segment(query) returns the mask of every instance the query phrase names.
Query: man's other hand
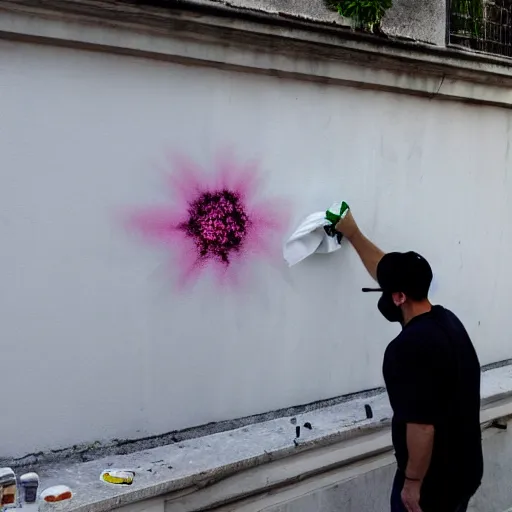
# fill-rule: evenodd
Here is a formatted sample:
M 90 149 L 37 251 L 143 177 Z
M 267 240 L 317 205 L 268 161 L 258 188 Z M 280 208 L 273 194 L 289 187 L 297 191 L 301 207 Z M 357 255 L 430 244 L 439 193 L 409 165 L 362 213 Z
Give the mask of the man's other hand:
M 359 232 L 359 228 L 350 210 L 349 209 L 345 216 L 339 220 L 335 227 L 336 231 L 340 232 L 349 240 L 355 235 Z
M 419 481 L 414 481 L 406 480 L 402 491 L 401 496 L 402 500 L 407 512 L 422 512 L 419 504 L 420 500 L 421 482 Z

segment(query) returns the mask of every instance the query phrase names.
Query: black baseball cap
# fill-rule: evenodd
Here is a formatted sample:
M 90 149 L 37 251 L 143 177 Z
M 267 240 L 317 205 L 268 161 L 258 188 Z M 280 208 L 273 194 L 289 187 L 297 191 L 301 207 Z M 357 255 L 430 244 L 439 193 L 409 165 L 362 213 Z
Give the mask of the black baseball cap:
M 429 263 L 424 257 L 413 251 L 403 253 L 399 252 L 393 252 L 385 254 L 380 261 L 377 267 L 377 278 L 380 288 L 363 288 L 363 292 L 383 292 L 388 293 L 401 292 L 413 299 L 419 300 L 427 297 L 431 282 L 433 277 L 433 273 Z

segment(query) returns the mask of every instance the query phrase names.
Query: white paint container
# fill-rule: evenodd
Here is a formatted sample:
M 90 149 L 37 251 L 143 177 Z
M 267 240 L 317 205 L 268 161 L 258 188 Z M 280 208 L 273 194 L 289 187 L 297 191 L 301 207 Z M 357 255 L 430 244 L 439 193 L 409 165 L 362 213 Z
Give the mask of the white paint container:
M 41 494 L 41 499 L 46 502 L 50 503 L 54 503 L 63 501 L 71 499 L 73 495 L 71 489 L 64 485 L 58 485 L 45 489 Z
M 100 476 L 100 480 L 106 483 L 117 485 L 131 485 L 133 482 L 135 476 L 135 472 L 131 470 L 121 469 L 110 469 L 102 472 Z

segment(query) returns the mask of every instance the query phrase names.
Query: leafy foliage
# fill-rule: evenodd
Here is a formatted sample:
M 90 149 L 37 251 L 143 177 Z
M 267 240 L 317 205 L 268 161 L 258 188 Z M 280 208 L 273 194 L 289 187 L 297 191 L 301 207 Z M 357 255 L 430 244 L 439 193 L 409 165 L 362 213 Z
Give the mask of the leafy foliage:
M 484 16 L 484 0 L 452 0 L 451 4 L 452 22 L 452 30 L 458 33 L 469 33 L 477 38 L 480 34 Z
M 386 11 L 392 6 L 392 0 L 329 0 L 328 2 L 332 7 L 336 9 L 341 16 L 352 19 L 359 28 L 367 29 L 371 30 L 374 26 L 379 24 Z

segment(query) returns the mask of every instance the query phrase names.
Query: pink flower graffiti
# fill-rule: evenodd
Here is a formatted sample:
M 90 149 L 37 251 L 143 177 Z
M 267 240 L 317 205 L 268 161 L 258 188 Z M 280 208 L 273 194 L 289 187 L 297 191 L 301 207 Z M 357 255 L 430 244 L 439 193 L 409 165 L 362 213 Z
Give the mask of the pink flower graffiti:
M 141 209 L 130 216 L 130 224 L 147 239 L 168 245 L 175 257 L 174 266 L 178 272 L 178 285 L 185 285 L 197 279 L 204 271 L 212 270 L 220 283 L 235 284 L 239 282 L 240 273 L 245 263 L 258 258 L 269 259 L 278 258 L 282 235 L 287 226 L 288 210 L 281 200 L 257 200 L 260 178 L 256 164 L 238 165 L 232 157 L 224 155 L 217 160 L 213 173 L 206 173 L 193 162 L 182 156 L 171 158 L 174 171 L 169 177 L 170 188 L 174 198 L 174 206 Z

